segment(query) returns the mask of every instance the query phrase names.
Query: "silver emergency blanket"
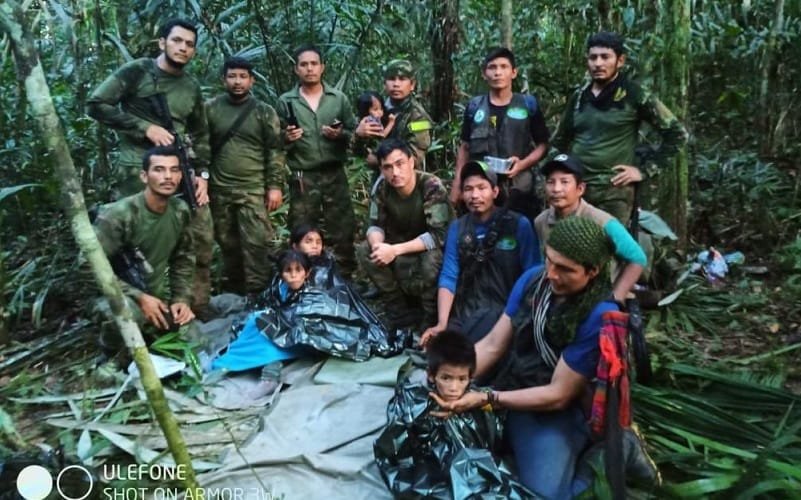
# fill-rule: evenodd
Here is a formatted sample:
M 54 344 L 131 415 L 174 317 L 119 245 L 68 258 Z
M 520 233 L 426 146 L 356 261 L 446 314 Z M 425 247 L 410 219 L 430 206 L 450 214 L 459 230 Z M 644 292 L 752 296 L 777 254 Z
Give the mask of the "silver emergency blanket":
M 520 499 L 535 498 L 534 494 L 514 479 L 506 467 L 492 455 L 499 450 L 502 437 L 501 419 L 495 412 L 478 409 L 454 415 L 446 419 L 430 415 L 430 411 L 439 409 L 428 395 L 433 389 L 418 372 L 416 376 L 401 379 L 387 408 L 388 425 L 375 442 L 374 451 L 376 461 L 386 484 L 396 498 L 427 498 L 446 499 L 491 498 Z
M 326 256 L 315 263 L 312 277 L 304 287 L 282 299 L 280 287 L 280 279 L 276 278 L 268 289 L 262 294 L 260 304 L 264 308 L 257 313 L 256 327 L 281 348 L 289 348 L 297 346 L 306 346 L 330 355 L 362 362 L 374 355 L 386 357 L 400 353 L 411 341 L 411 334 L 407 331 L 389 331 L 352 288 L 333 269 L 333 260 Z

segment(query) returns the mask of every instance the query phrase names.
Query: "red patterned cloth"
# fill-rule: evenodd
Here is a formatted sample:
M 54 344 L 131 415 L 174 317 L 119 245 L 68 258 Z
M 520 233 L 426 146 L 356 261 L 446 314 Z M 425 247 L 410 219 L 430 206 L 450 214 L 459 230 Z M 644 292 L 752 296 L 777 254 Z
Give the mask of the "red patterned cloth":
M 591 408 L 590 425 L 592 433 L 594 439 L 599 440 L 604 438 L 607 418 L 613 418 L 616 413 L 621 428 L 627 428 L 631 426 L 631 415 L 627 337 L 628 333 L 628 314 L 617 311 L 609 311 L 602 316 L 602 326 L 599 337 L 600 351 L 600 356 L 596 374 L 597 380 Z M 619 404 L 617 409 L 607 408 L 608 392 L 613 391 L 619 391 Z

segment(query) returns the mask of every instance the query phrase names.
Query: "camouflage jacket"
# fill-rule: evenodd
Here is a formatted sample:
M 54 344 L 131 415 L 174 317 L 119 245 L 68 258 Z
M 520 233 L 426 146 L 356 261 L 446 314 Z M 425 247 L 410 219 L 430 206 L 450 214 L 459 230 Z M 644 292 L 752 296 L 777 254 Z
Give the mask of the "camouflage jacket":
M 621 74 L 616 80 L 608 85 L 597 97 L 591 93 L 591 82 L 576 90 L 568 100 L 558 128 L 550 143 L 561 152 L 573 155 L 580 159 L 586 170 L 585 179 L 589 185 L 608 186 L 610 178 L 616 173 L 611 169 L 616 165 L 636 165 L 635 153 L 640 125 L 644 122 L 649 124 L 662 138 L 655 162 L 663 166 L 671 156 L 675 154 L 688 137 L 683 126 L 659 99 L 636 83 L 628 80 Z
M 425 171 L 425 155 L 431 144 L 431 131 L 433 127 L 433 120 L 415 97 L 411 95 L 394 107 L 390 99 L 385 100 L 385 105 L 388 114 L 394 114 L 396 118 L 394 125 L 387 138 L 397 138 L 406 141 L 414 151 L 417 162 L 417 168 Z
M 164 92 L 177 133 L 190 136 L 193 153 L 193 166 L 200 171 L 207 170 L 210 157 L 207 128 L 200 87 L 194 79 L 185 74 L 173 75 L 159 69 L 154 59 L 142 58 L 124 64 L 101 83 L 92 93 L 88 101 L 88 115 L 115 130 L 120 137 L 120 164 L 125 165 L 139 165 L 145 150 L 153 146 L 144 133 L 151 124 L 166 126 L 158 117 L 158 111 L 151 96 Z
M 384 232 L 386 243 L 400 243 L 420 237 L 426 244 L 428 249 L 443 248 L 448 225 L 452 215 L 447 191 L 440 179 L 432 174 L 415 170 L 416 184 L 412 194 L 404 198 L 399 195 L 396 189 L 382 179 L 372 198 L 369 211 L 369 231 L 377 229 Z
M 189 228 L 191 213 L 187 204 L 176 197 L 170 197 L 166 212 L 162 214 L 154 213 L 145 206 L 144 191 L 101 207 L 94 225 L 96 234 L 106 255 L 111 256 L 128 247 L 139 248 L 153 271 L 146 278 L 148 288 L 147 293 L 169 303 L 183 302 L 189 304 L 191 300 L 195 263 L 191 232 Z M 135 299 L 145 292 L 123 282 L 123 293 Z
M 273 107 L 251 96 L 256 105 L 231 137 L 213 157 L 210 172 L 210 187 L 214 190 L 234 191 L 261 194 L 267 189 L 282 189 L 285 183 L 286 170 L 279 118 Z M 206 113 L 211 144 L 220 140 L 227 135 L 231 127 L 243 111 L 245 103 L 233 103 L 226 93 L 206 102 Z

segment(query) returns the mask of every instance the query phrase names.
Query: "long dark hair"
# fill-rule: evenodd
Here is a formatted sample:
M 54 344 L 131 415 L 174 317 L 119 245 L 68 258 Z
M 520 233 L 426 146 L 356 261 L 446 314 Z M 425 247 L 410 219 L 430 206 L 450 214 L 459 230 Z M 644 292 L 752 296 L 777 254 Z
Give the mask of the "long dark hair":
M 325 244 L 325 239 L 321 230 L 317 226 L 310 224 L 304 223 L 297 226 L 291 231 L 290 236 L 290 244 L 293 246 L 298 245 L 305 236 L 310 233 L 315 232 L 320 235 L 323 245 Z
M 372 99 L 375 98 L 381 105 L 385 113 L 386 113 L 383 102 L 381 96 L 377 92 L 373 91 L 364 91 L 358 96 L 357 103 L 357 112 L 359 119 L 363 118 L 369 114 L 370 109 L 372 106 Z

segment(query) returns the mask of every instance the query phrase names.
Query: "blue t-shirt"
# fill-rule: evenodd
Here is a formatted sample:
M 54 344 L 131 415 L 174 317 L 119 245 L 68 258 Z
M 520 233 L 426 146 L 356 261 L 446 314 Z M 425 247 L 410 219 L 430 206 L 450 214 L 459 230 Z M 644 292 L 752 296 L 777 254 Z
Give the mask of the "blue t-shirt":
M 457 285 L 460 271 L 459 252 L 459 218 L 451 223 L 448 230 L 442 267 L 439 277 L 438 286 L 447 289 L 452 293 L 456 293 Z M 519 246 L 519 257 L 521 267 L 524 271 L 541 262 L 541 256 L 539 250 L 539 242 L 530 222 L 524 217 L 519 217 L 516 235 Z M 476 239 L 481 240 L 485 237 L 488 230 L 488 224 L 474 221 Z
M 599 356 L 599 335 L 602 325 L 602 315 L 609 311 L 619 311 L 618 305 L 611 301 L 603 301 L 596 306 L 589 315 L 579 326 L 573 341 L 564 348 L 561 354 L 567 365 L 573 370 L 589 379 L 595 378 Z M 524 291 L 528 283 L 544 270 L 544 265 L 538 265 L 525 272 L 516 282 L 509 297 L 505 312 L 510 317 L 514 317 L 522 306 L 529 307 L 522 303 L 524 296 Z

